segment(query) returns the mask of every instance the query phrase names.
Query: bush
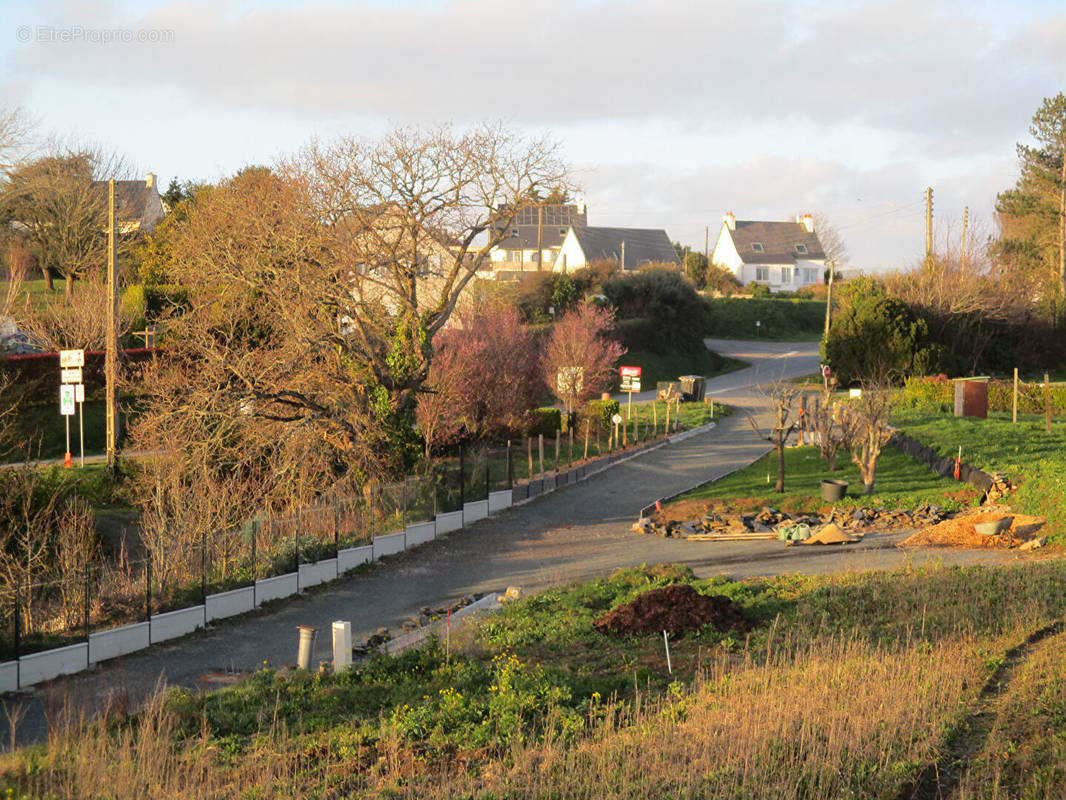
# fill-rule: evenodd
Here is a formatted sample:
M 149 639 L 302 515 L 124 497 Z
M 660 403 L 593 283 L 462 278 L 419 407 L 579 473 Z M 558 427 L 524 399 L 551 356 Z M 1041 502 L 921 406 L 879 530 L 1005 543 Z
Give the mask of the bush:
M 585 417 L 594 421 L 599 421 L 600 430 L 609 431 L 612 425 L 611 418 L 620 411 L 620 403 L 616 400 L 595 400 L 590 402 L 586 405 L 585 412 Z
M 954 382 L 942 374 L 934 377 L 920 378 L 914 377 L 906 379 L 902 394 L 902 407 L 931 412 L 954 412 Z M 1045 391 L 1042 382 L 1019 382 L 1018 413 L 1041 415 L 1045 413 Z M 988 411 L 1011 412 L 1013 407 L 1013 380 L 990 380 L 988 384 Z M 1056 385 L 1050 387 L 1050 403 L 1052 415 L 1058 417 L 1066 415 L 1066 386 Z
M 538 435 L 553 436 L 562 426 L 561 410 L 554 408 L 539 408 L 529 411 L 529 421 L 525 435 L 534 437 Z
M 146 325 L 147 309 L 147 303 L 145 287 L 140 284 L 134 284 L 129 286 L 124 290 L 120 300 L 120 313 L 122 317 L 128 319 L 131 331 L 144 330 Z
M 693 285 L 672 268 L 652 268 L 625 275 L 618 275 L 605 281 L 602 287 L 604 294 L 615 308 L 618 320 L 641 318 L 649 321 L 638 328 L 643 341 L 630 341 L 626 346 L 660 352 L 679 349 L 692 351 L 704 348 L 703 339 L 709 320 L 708 304 L 696 291 Z
M 894 375 L 899 378 L 939 372 L 945 357 L 942 346 L 929 342 L 929 333 L 926 321 L 917 317 L 904 302 L 887 294 L 881 283 L 865 276 L 846 283 L 840 294 L 840 304 L 834 316 L 828 338 L 822 344 L 822 356 L 833 368 L 841 383 L 845 385 L 876 376 Z

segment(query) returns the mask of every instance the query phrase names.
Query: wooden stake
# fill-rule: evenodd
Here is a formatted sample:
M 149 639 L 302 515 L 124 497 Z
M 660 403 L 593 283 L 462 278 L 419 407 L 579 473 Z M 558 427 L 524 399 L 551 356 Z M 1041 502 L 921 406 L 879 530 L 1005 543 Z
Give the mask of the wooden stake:
M 590 429 L 591 420 L 586 419 L 586 430 L 584 440 L 584 445 L 583 460 L 587 460 L 588 456 Z
M 560 443 L 560 432 L 558 429 L 555 436 L 555 451 L 554 472 L 557 474 L 559 471 Z
M 664 430 L 664 435 L 668 435 L 670 428 L 670 401 L 667 399 L 666 406 Z
M 527 440 L 528 468 L 528 480 L 533 481 L 534 471 L 532 449 L 532 437 L 528 437 Z
M 1017 422 L 1018 392 L 1018 369 L 1016 366 L 1014 369 L 1013 391 L 1012 414 L 1012 421 L 1015 425 Z
M 653 421 L 653 428 L 652 437 L 657 436 L 657 400 L 653 399 L 652 403 Z
M 538 444 L 539 466 L 539 470 L 541 481 L 544 477 L 544 439 L 543 434 L 538 434 Z
M 1049 373 L 1044 373 L 1045 393 L 1045 423 L 1046 433 L 1051 434 L 1050 394 L 1050 390 Z

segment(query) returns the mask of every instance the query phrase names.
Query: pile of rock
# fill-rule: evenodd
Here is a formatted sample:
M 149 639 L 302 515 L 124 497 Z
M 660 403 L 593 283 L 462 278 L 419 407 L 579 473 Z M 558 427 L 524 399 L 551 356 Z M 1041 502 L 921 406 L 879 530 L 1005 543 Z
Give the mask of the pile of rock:
M 418 616 L 411 616 L 401 624 L 402 632 L 407 633 L 446 617 L 449 611 L 453 614 L 458 610 L 472 604 L 482 598 L 485 594 L 471 594 L 463 597 L 449 605 L 438 607 L 421 607 Z M 364 656 L 392 640 L 393 637 L 388 628 L 382 627 L 365 640 L 353 643 L 353 656 Z
M 913 509 L 847 508 L 834 508 L 825 514 L 792 514 L 766 506 L 760 512 L 730 513 L 708 513 L 699 518 L 681 521 L 645 517 L 638 520 L 632 528 L 639 533 L 674 538 L 706 540 L 716 538 L 724 540 L 740 538 L 777 539 L 776 530 L 783 526 L 807 525 L 812 529 L 831 523 L 843 529 L 860 530 L 874 528 L 886 530 L 928 526 L 938 523 L 949 516 L 940 505 L 924 504 Z

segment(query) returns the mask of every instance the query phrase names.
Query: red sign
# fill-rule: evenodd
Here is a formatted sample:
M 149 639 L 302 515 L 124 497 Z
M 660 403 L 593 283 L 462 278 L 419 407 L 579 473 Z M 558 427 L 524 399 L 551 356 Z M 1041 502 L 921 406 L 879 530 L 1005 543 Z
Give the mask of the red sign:
M 639 378 L 642 373 L 642 368 L 638 366 L 620 366 L 620 375 L 623 379 L 627 377 L 634 378 Z
M 823 377 L 827 379 L 830 375 L 830 366 L 828 364 L 823 365 L 822 370 Z

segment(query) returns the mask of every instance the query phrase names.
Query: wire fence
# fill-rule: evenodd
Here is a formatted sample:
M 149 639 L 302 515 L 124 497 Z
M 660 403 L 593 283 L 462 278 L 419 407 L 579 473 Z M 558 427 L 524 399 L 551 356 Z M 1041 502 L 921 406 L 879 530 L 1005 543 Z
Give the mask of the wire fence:
M 490 494 L 566 472 L 576 463 L 622 449 L 617 428 L 611 435 L 594 425 L 581 431 L 534 437 L 495 446 L 461 444 L 436 459 L 422 472 L 395 483 L 368 483 L 358 493 L 341 497 L 324 496 L 319 502 L 282 514 L 261 512 L 237 526 L 219 530 L 205 527 L 195 535 L 145 547 L 146 557 L 105 557 L 63 574 L 25 571 L 0 577 L 0 661 L 85 640 L 92 633 L 148 620 L 154 615 L 204 604 L 209 595 L 255 585 L 256 581 L 299 571 L 301 566 L 337 557 L 343 550 L 371 544 L 376 536 L 405 530 L 408 526 L 433 520 L 438 514 L 459 511 L 468 503 L 487 500 Z M 633 426 L 629 446 L 653 437 L 655 430 Z

